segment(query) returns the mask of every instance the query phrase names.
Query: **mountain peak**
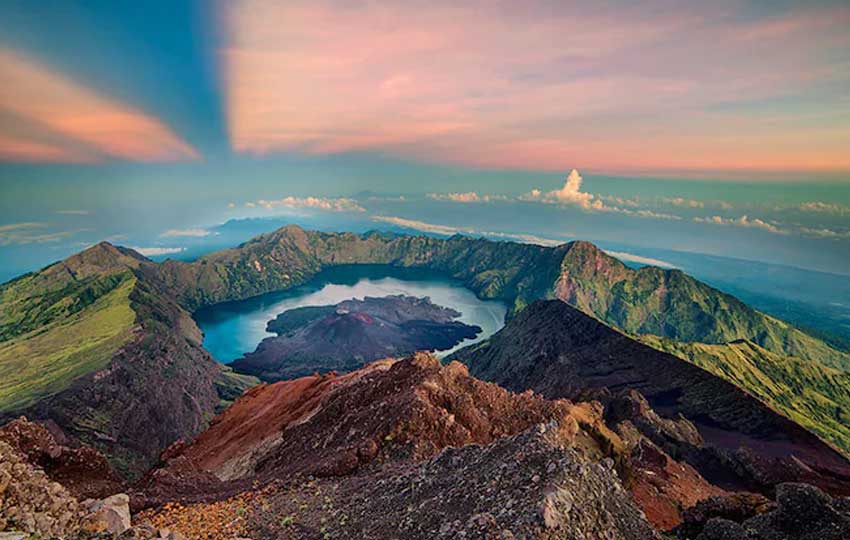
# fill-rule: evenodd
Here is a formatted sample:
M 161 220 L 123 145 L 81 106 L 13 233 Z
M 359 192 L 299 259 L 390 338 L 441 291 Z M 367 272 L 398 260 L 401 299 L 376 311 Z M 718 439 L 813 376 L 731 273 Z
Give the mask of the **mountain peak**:
M 81 273 L 85 275 L 106 271 L 110 271 L 119 269 L 136 268 L 143 262 L 149 261 L 144 256 L 131 249 L 116 246 L 106 241 L 102 241 L 80 252 L 65 259 L 61 264 L 76 274 Z

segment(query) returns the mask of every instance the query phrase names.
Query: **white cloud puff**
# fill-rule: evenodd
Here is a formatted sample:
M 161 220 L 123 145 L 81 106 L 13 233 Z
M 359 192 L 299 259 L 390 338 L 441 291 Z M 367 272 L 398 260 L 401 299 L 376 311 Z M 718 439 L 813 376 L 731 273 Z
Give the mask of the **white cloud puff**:
M 808 212 L 830 213 L 839 214 L 846 214 L 850 213 L 850 207 L 833 203 L 827 203 L 820 201 L 812 201 L 810 202 L 802 203 L 798 208 L 803 211 Z
M 577 206 L 586 210 L 604 210 L 604 205 L 601 200 L 593 200 L 595 195 L 581 191 L 582 177 L 576 169 L 572 169 L 565 182 L 564 187 L 543 194 L 539 189 L 535 189 L 521 197 L 522 200 L 531 201 L 539 201 L 551 203 Z
M 812 228 L 804 227 L 800 229 L 801 233 L 807 236 L 819 238 L 828 238 L 837 239 L 850 238 L 850 230 L 838 231 L 827 228 Z
M 658 259 L 632 254 L 631 253 L 605 250 L 606 253 L 614 257 L 624 261 L 628 261 L 646 265 L 655 266 L 663 268 L 679 268 L 671 263 Z
M 720 216 L 702 217 L 695 217 L 693 221 L 719 225 L 728 225 L 741 227 L 762 229 L 777 234 L 787 234 L 786 232 L 775 225 L 756 218 L 751 218 L 746 215 L 736 218 L 724 218 Z
M 467 192 L 465 193 L 448 193 L 444 194 L 434 193 L 429 193 L 428 197 L 434 200 L 446 201 L 462 203 L 470 203 L 485 202 L 485 197 L 487 196 L 481 197 L 475 192 Z
M 705 208 L 705 203 L 701 201 L 691 199 L 687 199 L 682 197 L 666 197 L 661 200 L 668 204 L 675 206 L 693 208 Z
M 486 194 L 480 195 L 476 192 L 467 192 L 463 193 L 430 193 L 426 196 L 434 200 L 462 203 L 487 203 L 495 201 L 510 201 L 509 197 L 502 195 L 496 195 Z
M 203 237 L 207 236 L 211 234 L 211 232 L 207 230 L 198 228 L 193 228 L 191 229 L 171 229 L 166 231 L 161 234 L 160 233 L 160 237 L 168 238 L 173 237 Z
M 130 248 L 145 256 L 155 256 L 179 253 L 185 251 L 185 247 L 140 247 L 132 246 Z
M 533 235 L 487 231 L 480 231 L 473 228 L 451 226 L 447 225 L 435 224 L 393 216 L 372 216 L 372 220 L 378 222 L 386 223 L 409 229 L 417 230 L 423 232 L 447 236 L 457 234 L 475 235 L 493 238 L 501 238 L 526 243 L 547 246 L 553 246 L 562 244 L 563 242 L 559 240 L 545 238 Z
M 590 193 L 581 191 L 582 177 L 575 168 L 568 175 L 564 185 L 561 189 L 551 191 L 544 194 L 541 190 L 535 189 L 521 196 L 520 200 L 575 206 L 590 211 L 618 213 L 631 216 L 656 219 L 681 220 L 681 216 L 644 209 L 632 209 L 639 206 L 640 202 L 636 199 L 626 199 L 614 196 L 596 196 Z M 621 206 L 608 206 L 605 202 L 615 203 Z
M 297 197 L 290 196 L 276 200 L 260 200 L 255 204 L 270 210 L 278 207 L 291 208 L 306 208 L 338 212 L 363 212 L 366 210 L 353 199 L 347 198 L 341 198 Z M 246 203 L 247 207 L 253 208 L 255 206 L 250 206 Z

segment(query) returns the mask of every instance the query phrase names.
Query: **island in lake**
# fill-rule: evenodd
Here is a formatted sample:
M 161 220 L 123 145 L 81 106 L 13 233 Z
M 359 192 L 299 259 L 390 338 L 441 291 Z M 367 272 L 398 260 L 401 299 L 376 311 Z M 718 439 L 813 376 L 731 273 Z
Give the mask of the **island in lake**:
M 436 351 L 450 349 L 462 341 L 476 337 L 482 330 L 479 326 L 468 325 L 457 320 L 462 314 L 453 309 L 434 304 L 428 297 L 420 298 L 403 295 L 381 297 L 366 297 L 362 300 L 350 299 L 335 305 L 303 307 L 287 310 L 268 323 L 267 330 L 278 335 L 264 339 L 253 353 L 248 353 L 231 364 L 235 370 L 257 376 L 266 381 L 275 381 L 331 371 L 344 372 L 354 370 L 373 360 L 390 357 L 399 357 L 421 350 Z

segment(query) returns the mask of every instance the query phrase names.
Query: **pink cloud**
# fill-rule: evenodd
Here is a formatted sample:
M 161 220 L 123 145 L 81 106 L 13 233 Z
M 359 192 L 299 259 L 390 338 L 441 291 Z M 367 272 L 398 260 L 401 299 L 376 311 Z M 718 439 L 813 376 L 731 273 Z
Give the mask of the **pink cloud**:
M 10 136 L 0 133 L 0 161 L 25 162 L 52 162 L 57 163 L 80 162 L 91 162 L 86 156 L 81 156 L 64 148 L 53 144 L 34 141 L 24 137 Z
M 734 19 L 735 8 L 670 9 L 656 4 L 608 9 L 587 5 L 553 6 L 539 2 L 463 4 L 435 2 L 399 5 L 371 4 L 345 7 L 335 2 L 274 2 L 270 0 L 239 0 L 222 4 L 228 44 L 221 52 L 224 68 L 230 138 L 235 150 L 248 153 L 377 151 L 404 157 L 477 166 L 563 170 L 574 164 L 605 169 L 700 168 L 850 168 L 845 135 L 836 134 L 825 110 L 784 112 L 772 119 L 746 107 L 725 112 L 723 106 L 804 93 L 842 73 L 826 60 L 830 52 L 850 48 L 850 38 L 842 28 L 850 8 L 799 10 L 779 19 Z M 776 129 L 776 124 L 804 127 L 796 130 Z
M 0 72 L 3 76 L 4 84 L 0 86 L 0 109 L 40 128 L 42 132 L 40 136 L 50 140 L 28 140 L 15 130 L 20 126 L 4 127 L 3 137 L 7 142 L 3 144 L 2 156 L 6 159 L 26 159 L 36 161 L 88 161 L 97 155 L 123 159 L 145 161 L 167 161 L 199 158 L 197 152 L 161 122 L 139 110 L 106 97 L 59 74 L 33 60 L 8 49 L 0 49 Z

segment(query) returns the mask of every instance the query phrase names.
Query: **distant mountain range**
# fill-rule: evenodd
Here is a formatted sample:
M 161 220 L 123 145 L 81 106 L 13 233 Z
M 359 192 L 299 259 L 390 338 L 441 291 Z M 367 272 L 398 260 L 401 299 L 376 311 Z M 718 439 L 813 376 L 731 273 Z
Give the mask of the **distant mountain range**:
M 231 399 L 253 380 L 222 368 L 200 347 L 201 335 L 190 314 L 200 307 L 300 285 L 328 266 L 363 263 L 426 268 L 451 275 L 481 297 L 502 300 L 510 306 L 510 319 L 537 299 L 559 299 L 625 333 L 715 346 L 745 339 L 775 355 L 777 362 L 790 355 L 819 373 L 838 374 L 850 368 L 850 356 L 785 323 L 748 307 L 738 300 L 677 271 L 646 267 L 633 270 L 585 241 L 553 247 L 456 237 L 445 239 L 420 236 L 312 232 L 290 225 L 237 246 L 187 262 L 170 261 L 155 263 L 128 249 L 101 243 L 56 264 L 0 285 L 0 413 L 9 416 L 23 412 L 33 417 L 52 420 L 71 435 L 100 448 L 126 472 L 139 473 L 157 459 L 158 452 L 177 439 L 196 435 L 222 406 L 221 397 Z M 825 422 L 824 409 L 795 411 L 800 422 L 846 450 L 847 430 L 839 421 Z M 769 403 L 768 387 L 807 387 L 808 379 L 776 370 L 764 371 L 771 385 L 751 382 L 748 378 L 731 381 Z M 673 348 L 690 362 L 702 362 L 691 348 Z M 774 408 L 790 416 L 796 405 Z M 843 411 L 844 402 L 832 395 Z

